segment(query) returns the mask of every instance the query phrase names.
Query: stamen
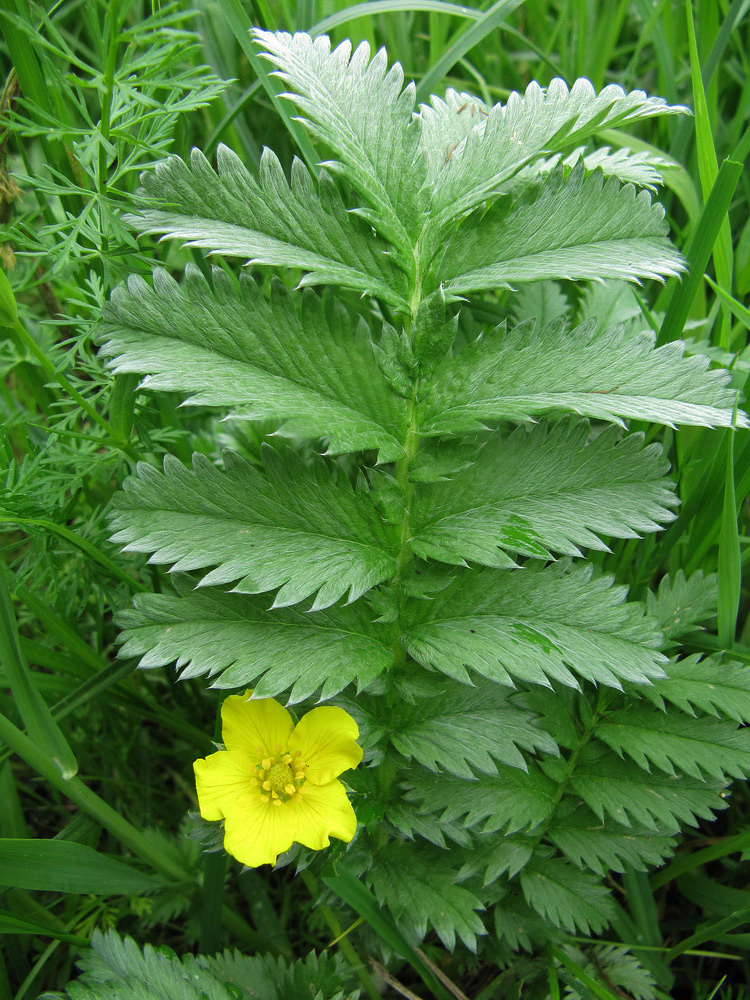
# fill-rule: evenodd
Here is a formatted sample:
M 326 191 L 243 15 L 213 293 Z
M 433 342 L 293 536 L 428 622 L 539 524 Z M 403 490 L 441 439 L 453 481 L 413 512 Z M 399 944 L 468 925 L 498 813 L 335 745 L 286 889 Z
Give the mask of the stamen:
M 292 759 L 291 755 L 287 752 L 288 753 L 285 753 L 282 759 L 284 764 L 288 765 L 291 763 Z
M 261 765 L 264 770 L 269 770 L 272 765 L 272 760 L 269 758 L 265 758 L 261 761 Z
M 296 792 L 296 787 L 292 784 L 291 783 L 286 785 L 284 790 L 287 794 L 291 796 L 292 795 Z
M 298 772 L 296 772 L 294 776 L 296 780 L 300 781 L 300 780 L 304 779 L 305 775 L 306 774 L 302 771 Z
M 278 756 L 282 753 L 282 745 L 278 742 L 275 746 L 275 751 Z
M 279 794 L 275 791 L 271 791 L 271 796 L 274 801 L 279 799 Z
M 278 799 L 274 799 L 272 804 L 275 806 L 281 806 L 282 802 Z
M 270 800 L 270 796 L 261 794 L 260 799 L 261 797 L 261 801 L 267 804 Z
M 269 780 L 265 780 L 262 787 L 267 791 L 271 791 L 271 784 Z

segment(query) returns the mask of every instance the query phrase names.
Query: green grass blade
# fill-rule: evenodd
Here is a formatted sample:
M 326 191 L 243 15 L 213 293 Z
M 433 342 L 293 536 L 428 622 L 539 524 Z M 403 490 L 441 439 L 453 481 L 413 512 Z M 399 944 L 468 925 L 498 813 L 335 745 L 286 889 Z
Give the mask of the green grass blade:
M 689 265 L 689 274 L 680 284 L 676 283 L 663 320 L 659 338 L 660 343 L 676 340 L 681 336 L 710 257 L 743 170 L 743 164 L 727 159 L 722 164 L 694 234 L 686 251 L 686 255 Z
M 696 140 L 699 171 L 704 200 L 708 201 L 719 172 L 717 157 L 712 134 L 711 125 L 698 52 L 692 8 L 692 0 L 686 0 L 687 27 L 696 125 Z M 725 212 L 713 248 L 714 263 L 719 284 L 728 289 L 732 288 L 732 267 L 733 257 L 731 231 L 728 216 Z M 729 313 L 724 309 L 719 345 L 728 350 L 730 332 Z
M 279 91 L 265 63 L 258 54 L 251 40 L 249 32 L 253 24 L 244 9 L 240 0 L 224 0 L 220 9 L 250 65 L 269 97 L 282 122 L 294 141 L 308 167 L 315 177 L 318 173 L 318 164 L 320 159 L 302 125 L 295 119 L 291 105 L 280 98 Z
M 377 15 L 399 12 L 422 11 L 460 17 L 477 21 L 483 16 L 481 11 L 442 0 L 369 0 L 365 2 L 353 5 L 326 17 L 312 26 L 308 32 L 313 36 L 325 34 L 340 26 L 358 18 L 371 18 Z
M 705 275 L 706 281 L 727 306 L 729 310 L 735 317 L 746 329 L 750 329 L 750 308 L 746 307 L 736 299 L 707 275 Z
M 507 17 L 522 4 L 525 0 L 498 0 L 471 26 L 462 32 L 446 49 L 441 57 L 425 75 L 417 87 L 416 92 L 416 102 L 424 101 L 437 90 L 439 84 L 458 61 L 477 45 Z
M 0 842 L 0 884 L 24 889 L 83 894 L 136 894 L 155 890 L 162 887 L 164 883 L 121 862 L 80 843 L 55 839 L 14 839 L 2 838 Z
M 750 921 L 750 909 L 745 909 L 736 912 L 727 917 L 709 924 L 704 924 L 692 935 L 669 950 L 665 956 L 667 961 L 671 962 L 685 952 L 706 941 L 714 940 L 717 935 Z
M 71 779 L 78 772 L 78 765 L 74 754 L 44 700 L 37 690 L 31 673 L 21 651 L 15 615 L 11 601 L 8 570 L 0 565 L 0 657 L 13 692 L 15 704 L 30 738 L 54 761 L 64 779 Z
M 35 920 L 20 917 L 6 910 L 0 910 L 0 934 L 9 934 L 30 935 L 53 938 L 81 947 L 87 947 L 90 943 L 89 939 L 80 936 L 59 931 Z
M 574 961 L 561 949 L 553 945 L 551 951 L 554 956 L 578 981 L 591 994 L 599 1000 L 619 1000 L 616 996 L 600 983 L 595 980 L 579 965 Z
M 718 556 L 718 634 L 721 644 L 728 649 L 732 649 L 735 637 L 740 598 L 742 568 L 736 503 L 734 473 L 734 444 L 735 432 L 731 428 L 725 432 L 727 436 L 726 463 L 726 473 Z

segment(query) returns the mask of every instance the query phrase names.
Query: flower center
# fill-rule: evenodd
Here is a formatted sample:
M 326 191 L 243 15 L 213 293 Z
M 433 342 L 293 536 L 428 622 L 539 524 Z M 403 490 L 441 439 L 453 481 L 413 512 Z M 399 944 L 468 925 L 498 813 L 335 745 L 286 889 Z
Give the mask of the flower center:
M 256 777 L 255 782 L 259 787 L 261 800 L 266 803 L 270 802 L 276 807 L 298 795 L 302 786 L 305 782 L 306 763 L 302 760 L 300 751 L 296 751 L 292 754 L 282 750 L 281 746 L 277 746 L 275 755 L 263 759 L 256 767 Z

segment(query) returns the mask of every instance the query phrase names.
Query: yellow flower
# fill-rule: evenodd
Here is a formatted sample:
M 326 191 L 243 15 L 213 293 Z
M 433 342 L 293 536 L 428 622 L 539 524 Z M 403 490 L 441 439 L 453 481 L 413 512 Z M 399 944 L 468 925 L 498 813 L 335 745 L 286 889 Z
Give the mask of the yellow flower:
M 228 697 L 222 705 L 222 735 L 226 749 L 193 762 L 201 817 L 210 821 L 225 819 L 225 850 L 248 867 L 275 863 L 277 856 L 289 849 L 294 841 L 317 851 L 330 845 L 330 835 L 349 843 L 356 832 L 357 820 L 342 783 L 336 779 L 343 771 L 359 766 L 363 751 L 355 741 L 360 733 L 354 719 L 341 708 L 330 706 L 314 708 L 295 725 L 289 712 L 274 699 L 250 700 L 252 690 Z

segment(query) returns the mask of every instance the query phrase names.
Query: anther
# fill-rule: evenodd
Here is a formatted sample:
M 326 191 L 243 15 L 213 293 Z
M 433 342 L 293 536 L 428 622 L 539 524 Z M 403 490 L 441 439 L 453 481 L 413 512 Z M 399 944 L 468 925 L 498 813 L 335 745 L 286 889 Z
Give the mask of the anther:
M 287 765 L 291 764 L 292 757 L 291 756 L 288 752 L 284 754 L 283 759 L 283 763 Z
M 296 788 L 292 783 L 286 785 L 284 790 L 287 794 L 292 795 L 296 792 Z
M 276 799 L 271 803 L 275 806 L 281 806 L 282 802 L 278 799 Z
M 270 797 L 267 795 L 263 795 L 263 793 L 260 797 L 262 802 L 267 803 L 270 801 Z
M 272 759 L 266 758 L 262 760 L 261 765 L 263 769 L 267 771 L 271 767 L 272 763 Z
M 282 745 L 278 742 L 275 746 L 275 751 L 278 756 L 282 753 Z
M 271 796 L 274 801 L 279 799 L 279 794 L 274 790 L 275 791 L 271 791 Z
M 262 787 L 267 791 L 271 791 L 271 784 L 269 780 L 265 780 Z
M 305 775 L 304 772 L 300 771 L 301 772 L 295 772 L 294 778 L 299 781 L 303 779 L 304 779 Z

